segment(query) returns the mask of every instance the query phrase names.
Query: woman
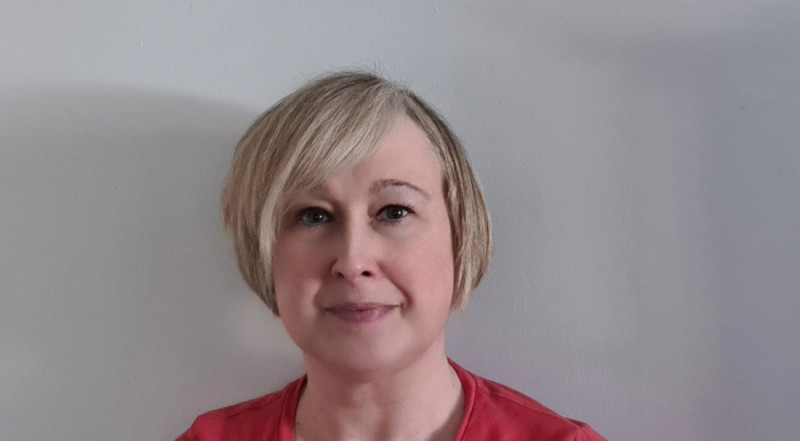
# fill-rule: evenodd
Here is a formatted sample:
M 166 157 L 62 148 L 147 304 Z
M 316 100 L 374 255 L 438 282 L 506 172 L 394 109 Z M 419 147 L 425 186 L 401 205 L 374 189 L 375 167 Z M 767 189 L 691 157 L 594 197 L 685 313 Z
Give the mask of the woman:
M 496 440 L 602 440 L 587 425 L 561 417 L 518 392 L 476 376 L 446 358 L 445 329 L 451 312 L 464 307 L 470 294 L 488 268 L 491 256 L 491 237 L 488 212 L 481 191 L 463 149 L 442 119 L 414 93 L 368 73 L 337 73 L 314 81 L 277 103 L 252 125 L 237 147 L 222 202 L 224 223 L 233 240 L 239 266 L 247 283 L 279 318 L 303 354 L 307 374 L 281 391 L 200 416 L 180 440 L 443 440 L 479 441 Z

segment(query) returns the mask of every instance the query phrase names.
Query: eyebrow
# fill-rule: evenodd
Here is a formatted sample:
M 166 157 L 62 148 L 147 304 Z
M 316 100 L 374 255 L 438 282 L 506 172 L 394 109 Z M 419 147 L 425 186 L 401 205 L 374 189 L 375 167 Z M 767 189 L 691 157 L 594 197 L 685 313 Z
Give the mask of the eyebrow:
M 426 199 L 430 199 L 431 195 L 421 188 L 409 182 L 396 179 L 384 179 L 375 182 L 370 187 L 370 193 L 376 194 L 388 188 L 393 188 L 402 187 L 407 188 L 421 195 Z

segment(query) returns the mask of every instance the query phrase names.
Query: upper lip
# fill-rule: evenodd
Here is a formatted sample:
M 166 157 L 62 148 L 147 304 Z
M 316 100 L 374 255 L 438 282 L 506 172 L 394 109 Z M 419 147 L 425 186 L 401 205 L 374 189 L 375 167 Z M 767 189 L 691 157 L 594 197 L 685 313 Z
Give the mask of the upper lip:
M 373 302 L 341 302 L 325 308 L 325 309 L 334 311 L 338 310 L 347 311 L 363 311 L 377 308 L 390 307 L 398 306 L 399 305 L 385 303 Z

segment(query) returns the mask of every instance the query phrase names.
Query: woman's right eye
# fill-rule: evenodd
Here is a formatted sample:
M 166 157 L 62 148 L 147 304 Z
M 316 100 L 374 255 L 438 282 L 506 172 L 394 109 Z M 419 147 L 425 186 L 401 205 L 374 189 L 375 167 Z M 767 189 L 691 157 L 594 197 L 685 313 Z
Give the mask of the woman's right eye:
M 305 225 L 314 226 L 323 224 L 329 221 L 330 217 L 329 213 L 322 209 L 318 208 L 308 208 L 301 211 L 298 216 L 300 221 Z

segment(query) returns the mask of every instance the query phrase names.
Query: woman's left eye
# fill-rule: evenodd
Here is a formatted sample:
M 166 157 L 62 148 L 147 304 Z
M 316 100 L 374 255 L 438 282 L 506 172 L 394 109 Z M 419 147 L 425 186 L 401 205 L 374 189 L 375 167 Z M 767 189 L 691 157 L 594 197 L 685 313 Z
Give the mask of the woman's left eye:
M 406 217 L 410 214 L 410 209 L 406 207 L 398 205 L 390 205 L 383 208 L 378 214 L 378 218 L 385 221 L 392 222 L 396 222 Z

